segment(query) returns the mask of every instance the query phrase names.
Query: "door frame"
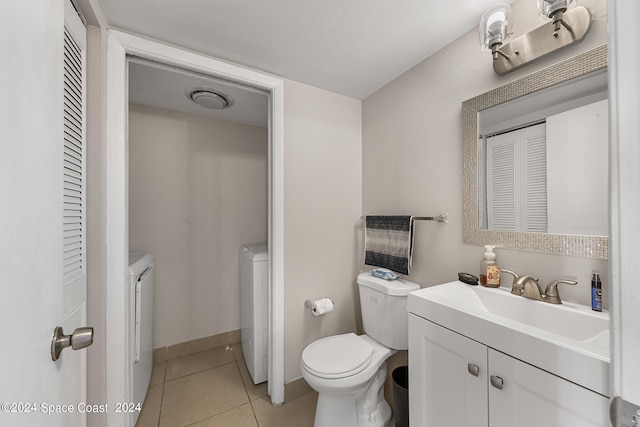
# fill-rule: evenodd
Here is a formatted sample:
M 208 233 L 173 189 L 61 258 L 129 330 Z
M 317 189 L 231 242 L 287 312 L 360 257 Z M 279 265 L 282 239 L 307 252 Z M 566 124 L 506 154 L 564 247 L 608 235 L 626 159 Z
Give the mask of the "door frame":
M 130 367 L 124 356 L 129 353 L 127 334 L 126 282 L 128 261 L 128 56 L 134 56 L 210 75 L 263 90 L 269 93 L 268 237 L 270 290 L 269 295 L 269 362 L 268 391 L 274 406 L 284 403 L 284 121 L 284 83 L 281 79 L 131 34 L 112 29 L 108 31 L 107 50 L 107 108 L 106 187 L 106 326 L 106 397 L 108 402 L 127 402 L 129 398 Z M 125 420 L 115 414 L 108 414 L 108 425 L 127 425 Z
M 609 39 L 610 177 L 610 250 L 609 263 L 611 283 L 610 311 L 612 395 L 640 407 L 640 365 L 637 360 L 640 349 L 640 333 L 637 326 L 640 321 L 640 289 L 637 285 L 637 262 L 640 257 L 640 242 L 637 237 L 640 232 L 640 225 L 637 220 L 637 213 L 640 208 L 640 171 L 636 162 L 640 156 L 640 147 L 637 140 L 640 129 L 637 116 L 640 111 L 640 82 L 637 77 L 640 70 L 640 54 L 636 46 L 640 38 L 640 30 L 637 26 L 637 20 L 640 15 L 640 3 L 615 0 L 608 0 Z M 619 419 L 617 425 L 628 425 L 628 420 Z

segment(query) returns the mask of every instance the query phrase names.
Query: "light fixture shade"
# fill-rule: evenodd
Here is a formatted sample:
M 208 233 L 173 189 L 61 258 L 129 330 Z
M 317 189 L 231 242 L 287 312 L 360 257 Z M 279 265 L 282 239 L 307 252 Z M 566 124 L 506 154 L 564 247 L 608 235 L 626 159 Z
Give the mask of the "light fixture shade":
M 564 12 L 574 6 L 575 6 L 575 0 L 537 0 L 538 6 L 538 10 L 540 14 L 540 18 L 544 20 L 547 19 L 551 19 L 554 14 L 559 11 Z
M 493 46 L 498 45 L 497 48 L 507 43 L 511 32 L 511 20 L 510 22 L 511 10 L 509 4 L 505 3 L 499 3 L 484 13 L 480 21 L 479 30 L 480 43 L 483 50 L 492 50 Z

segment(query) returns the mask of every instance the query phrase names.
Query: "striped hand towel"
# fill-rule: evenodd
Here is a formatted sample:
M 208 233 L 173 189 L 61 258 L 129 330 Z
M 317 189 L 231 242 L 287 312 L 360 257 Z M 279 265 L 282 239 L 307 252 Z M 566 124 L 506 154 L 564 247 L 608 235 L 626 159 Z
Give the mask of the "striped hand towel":
M 365 227 L 365 264 L 389 269 L 402 274 L 409 274 L 412 262 L 413 240 L 413 216 L 367 216 Z

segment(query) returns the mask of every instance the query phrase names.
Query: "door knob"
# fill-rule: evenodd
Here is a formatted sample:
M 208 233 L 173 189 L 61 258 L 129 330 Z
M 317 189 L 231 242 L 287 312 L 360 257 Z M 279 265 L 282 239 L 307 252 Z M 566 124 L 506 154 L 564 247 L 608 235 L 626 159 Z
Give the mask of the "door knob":
M 78 350 L 90 346 L 93 342 L 93 337 L 94 331 L 92 327 L 83 327 L 75 329 L 71 335 L 64 335 L 62 327 L 58 326 L 54 329 L 51 346 L 51 356 L 53 361 L 59 360 L 61 351 L 65 348 L 71 346 L 73 350 Z

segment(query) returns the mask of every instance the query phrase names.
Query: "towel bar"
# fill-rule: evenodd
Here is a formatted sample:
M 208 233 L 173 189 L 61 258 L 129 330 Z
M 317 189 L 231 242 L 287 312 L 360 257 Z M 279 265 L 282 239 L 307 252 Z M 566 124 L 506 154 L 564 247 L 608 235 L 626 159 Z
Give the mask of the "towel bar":
M 415 220 L 424 220 L 448 223 L 448 214 L 442 214 L 440 215 L 431 217 L 423 216 L 418 217 L 418 216 L 412 218 Z M 361 219 L 365 219 L 367 217 L 365 216 L 361 216 Z

